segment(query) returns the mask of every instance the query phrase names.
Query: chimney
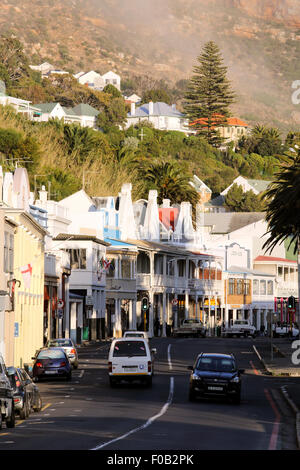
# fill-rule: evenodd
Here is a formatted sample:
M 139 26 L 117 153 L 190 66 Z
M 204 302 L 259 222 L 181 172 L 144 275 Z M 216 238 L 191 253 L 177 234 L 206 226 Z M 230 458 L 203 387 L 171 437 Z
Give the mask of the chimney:
M 149 115 L 153 115 L 153 107 L 154 105 L 152 101 L 150 101 L 149 104 Z
M 172 110 L 175 111 L 176 111 L 176 104 L 172 104 Z
M 131 102 L 131 116 L 134 116 L 135 114 L 135 103 L 133 102 Z
M 46 192 L 45 187 L 43 184 L 41 192 L 40 190 L 39 193 L 39 198 L 42 204 L 45 204 L 47 201 L 47 190 Z
M 170 208 L 170 199 L 163 199 L 163 208 Z

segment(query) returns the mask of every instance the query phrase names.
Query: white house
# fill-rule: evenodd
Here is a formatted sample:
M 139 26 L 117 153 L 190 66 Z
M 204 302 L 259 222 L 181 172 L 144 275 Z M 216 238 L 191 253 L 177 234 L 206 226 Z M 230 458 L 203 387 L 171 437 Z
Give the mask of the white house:
M 246 178 L 242 176 L 238 176 L 232 183 L 232 184 L 223 191 L 221 193 L 222 196 L 225 196 L 234 184 L 236 184 L 241 187 L 242 187 L 244 193 L 251 190 L 257 195 L 267 190 L 268 187 L 271 182 L 271 181 Z
M 41 122 L 56 118 L 59 119 L 63 119 L 65 123 L 71 124 L 74 123 L 81 125 L 83 127 L 88 127 L 92 128 L 97 129 L 97 125 L 96 123 L 99 112 L 98 110 L 87 104 L 82 103 L 78 105 L 73 108 L 67 108 L 62 106 L 58 103 L 41 103 L 34 106 L 36 110 L 33 116 L 34 120 Z
M 114 86 L 120 91 L 121 87 L 121 77 L 117 74 L 111 71 L 110 71 L 101 76 L 103 80 L 104 80 L 105 86 L 110 84 Z
M 9 96 L 6 93 L 6 87 L 4 81 L 0 80 L 0 105 L 7 106 L 12 106 L 17 113 L 20 113 L 26 116 L 30 119 L 33 119 L 34 114 L 39 111 L 36 107 L 31 105 L 31 101 L 21 99 Z
M 184 115 L 176 109 L 176 105 L 174 104 L 170 106 L 162 102 L 150 103 L 136 107 L 135 103 L 131 103 L 131 111 L 127 115 L 127 119 L 126 128 L 144 121 L 151 123 L 155 129 L 171 131 L 179 131 L 187 133 L 189 132 L 188 126 L 188 122 Z
M 86 73 L 84 71 L 74 75 L 74 76 L 78 81 L 81 84 L 93 88 L 97 90 L 102 90 L 105 86 L 105 82 L 102 76 L 98 73 L 94 71 L 90 71 Z

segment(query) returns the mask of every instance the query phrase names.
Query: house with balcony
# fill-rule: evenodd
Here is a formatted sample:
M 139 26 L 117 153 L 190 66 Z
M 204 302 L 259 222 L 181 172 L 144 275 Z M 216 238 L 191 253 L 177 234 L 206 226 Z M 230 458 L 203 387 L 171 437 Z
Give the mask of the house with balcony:
M 93 235 L 77 234 L 67 233 L 65 234 L 60 234 L 53 238 L 54 250 L 56 241 L 60 249 L 66 251 L 70 258 L 70 265 L 71 273 L 69 279 L 69 286 L 70 308 L 69 321 L 66 326 L 66 336 L 72 338 L 76 343 L 80 343 L 84 340 L 94 340 L 102 338 L 104 334 L 106 294 L 106 277 L 102 275 L 100 265 L 101 260 L 106 260 L 106 249 L 110 244 Z
M 6 87 L 4 81 L 0 80 L 0 105 L 5 106 L 11 106 L 16 112 L 21 114 L 29 118 L 29 119 L 33 119 L 34 113 L 38 112 L 38 108 L 35 106 L 31 106 L 31 101 L 25 100 L 7 95 L 6 92 Z

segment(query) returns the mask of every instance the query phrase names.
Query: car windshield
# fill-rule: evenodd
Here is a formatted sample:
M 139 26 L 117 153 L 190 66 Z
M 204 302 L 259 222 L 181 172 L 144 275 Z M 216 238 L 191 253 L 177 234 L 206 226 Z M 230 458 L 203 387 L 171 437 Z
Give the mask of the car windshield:
M 126 357 L 141 356 L 145 356 L 147 355 L 146 350 L 145 343 L 141 341 L 120 341 L 116 343 L 114 348 L 113 357 Z
M 44 350 L 40 351 L 37 357 L 37 359 L 60 359 L 65 358 L 65 355 L 63 351 L 58 349 L 54 350 L 56 349 L 50 350 L 52 349 L 46 349 L 48 350 Z
M 69 339 L 56 339 L 58 340 L 53 340 L 48 343 L 49 347 L 72 347 L 72 341 Z
M 215 357 L 200 357 L 197 363 L 196 369 L 202 371 L 209 371 L 228 372 L 232 372 L 236 370 L 236 366 L 234 360 L 230 359 L 231 358 Z

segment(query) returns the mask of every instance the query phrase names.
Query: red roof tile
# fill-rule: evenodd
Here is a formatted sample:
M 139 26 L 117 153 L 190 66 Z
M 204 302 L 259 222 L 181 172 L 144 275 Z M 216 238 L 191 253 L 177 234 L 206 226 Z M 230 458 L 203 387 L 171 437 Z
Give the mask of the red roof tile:
M 287 259 L 283 258 L 267 256 L 259 256 L 253 261 L 266 261 L 273 262 L 275 261 L 289 263 L 297 263 L 297 261 Z

